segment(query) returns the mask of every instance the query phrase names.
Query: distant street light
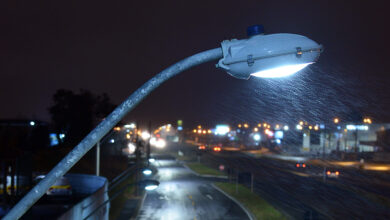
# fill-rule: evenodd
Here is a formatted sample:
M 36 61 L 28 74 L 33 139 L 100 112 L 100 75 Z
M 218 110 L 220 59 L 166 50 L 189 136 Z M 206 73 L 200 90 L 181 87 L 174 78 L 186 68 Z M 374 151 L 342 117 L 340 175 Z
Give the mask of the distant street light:
M 340 120 L 338 119 L 340 118 L 334 118 L 334 120 L 333 120 L 335 124 L 338 124 Z
M 304 36 L 293 34 L 276 34 L 264 35 L 262 26 L 255 25 L 248 28 L 248 39 L 240 40 L 235 39 L 223 41 L 220 48 L 213 49 L 198 53 L 182 60 L 159 73 L 143 85 L 131 95 L 109 115 L 93 130 L 64 158 L 32 189 L 16 204 L 4 218 L 4 220 L 17 219 L 21 217 L 55 182 L 69 170 L 111 129 L 126 115 L 138 105 L 143 99 L 164 82 L 182 72 L 190 68 L 213 60 L 220 59 L 216 66 L 223 69 L 233 76 L 240 79 L 247 79 L 253 76 L 268 78 L 288 76 L 315 62 L 318 58 L 322 50 L 322 46 Z

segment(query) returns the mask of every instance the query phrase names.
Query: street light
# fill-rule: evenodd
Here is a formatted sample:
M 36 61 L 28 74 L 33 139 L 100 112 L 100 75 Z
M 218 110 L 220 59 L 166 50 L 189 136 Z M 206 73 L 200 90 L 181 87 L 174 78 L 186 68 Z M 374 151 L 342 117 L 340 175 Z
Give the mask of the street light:
M 16 219 L 20 218 L 36 201 L 44 195 L 47 190 L 52 185 L 72 167 L 111 129 L 126 115 L 132 110 L 149 94 L 155 89 L 167 80 L 192 67 L 211 61 L 220 59 L 216 67 L 224 69 L 231 75 L 240 79 L 247 79 L 251 76 L 266 77 L 266 78 L 287 76 L 296 72 L 308 65 L 314 63 L 318 58 L 322 49 L 322 46 L 304 36 L 293 34 L 276 34 L 264 35 L 261 31 L 260 26 L 253 26 L 248 28 L 249 38 L 242 40 L 229 40 L 221 42 L 221 48 L 217 48 L 201 52 L 184 59 L 162 71 L 147 82 L 138 89 L 123 102 L 94 129 L 70 152 L 32 189 L 16 204 L 4 218 L 5 220 Z
M 257 26 L 248 27 L 248 32 L 251 32 L 251 36 L 247 39 L 241 40 L 222 41 L 223 58 L 220 59 L 217 66 L 225 70 L 231 75 L 240 79 L 247 79 L 252 76 L 267 78 L 275 78 L 288 76 L 293 74 L 304 68 L 310 64 L 314 63 L 318 58 L 322 49 L 322 46 L 304 36 L 293 34 L 276 34 L 264 35 Z

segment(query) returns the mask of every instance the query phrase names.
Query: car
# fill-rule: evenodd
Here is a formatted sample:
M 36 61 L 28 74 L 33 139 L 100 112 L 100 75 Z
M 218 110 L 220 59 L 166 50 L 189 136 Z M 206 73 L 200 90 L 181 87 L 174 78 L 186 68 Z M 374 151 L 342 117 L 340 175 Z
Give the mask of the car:
M 201 145 L 197 147 L 199 148 L 197 149 L 202 150 L 206 150 L 206 145 Z
M 219 146 L 214 146 L 213 149 L 214 152 L 219 152 L 223 149 Z
M 329 178 L 338 178 L 340 174 L 341 173 L 337 170 L 335 170 L 327 169 L 325 173 L 326 177 Z
M 302 162 L 298 162 L 298 164 L 297 162 L 295 166 L 298 168 L 307 168 L 307 165 L 306 164 Z
M 63 196 L 68 196 L 72 195 L 72 188 L 69 181 L 66 177 L 65 178 L 64 176 L 59 179 L 46 191 L 46 195 L 52 196 L 56 195 Z M 34 179 L 36 183 L 37 183 L 42 180 L 45 176 L 43 175 L 39 175 Z

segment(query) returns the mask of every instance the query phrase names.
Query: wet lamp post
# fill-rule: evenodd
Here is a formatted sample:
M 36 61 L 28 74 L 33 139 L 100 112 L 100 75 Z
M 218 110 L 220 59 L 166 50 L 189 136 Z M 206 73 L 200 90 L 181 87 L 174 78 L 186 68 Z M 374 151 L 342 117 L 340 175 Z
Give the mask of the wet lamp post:
M 321 53 L 322 46 L 306 37 L 301 35 L 282 33 L 265 35 L 263 32 L 263 27 L 258 25 L 247 28 L 248 38 L 241 40 L 236 39 L 223 41 L 220 47 L 201 52 L 184 59 L 169 67 L 158 74 L 148 81 L 132 94 L 108 116 L 93 130 L 47 174 L 45 178 L 24 196 L 10 211 L 3 220 L 17 219 L 21 217 L 46 191 L 56 180 L 62 176 L 75 164 L 108 132 L 128 113 L 132 110 L 149 94 L 155 89 L 167 80 L 192 67 L 211 61 L 219 59 L 217 67 L 223 69 L 232 76 L 241 79 L 248 79 L 252 76 L 268 78 L 289 76 L 295 73 L 316 61 Z

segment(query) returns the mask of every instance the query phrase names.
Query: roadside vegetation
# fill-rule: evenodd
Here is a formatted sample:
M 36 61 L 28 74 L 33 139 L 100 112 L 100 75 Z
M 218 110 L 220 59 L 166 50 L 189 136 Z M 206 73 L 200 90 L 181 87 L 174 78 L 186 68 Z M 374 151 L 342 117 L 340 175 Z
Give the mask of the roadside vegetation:
M 226 176 L 223 172 L 210 168 L 200 163 L 194 162 L 192 163 L 187 163 L 186 165 L 192 170 L 197 173 L 201 175 L 205 175 L 222 176 Z
M 256 219 L 279 220 L 287 219 L 282 213 L 277 210 L 266 201 L 257 195 L 253 193 L 246 187 L 238 183 L 238 189 L 236 193 L 236 185 L 233 183 L 227 183 L 220 182 L 214 184 L 228 194 L 233 197 L 241 203 L 253 214 Z

